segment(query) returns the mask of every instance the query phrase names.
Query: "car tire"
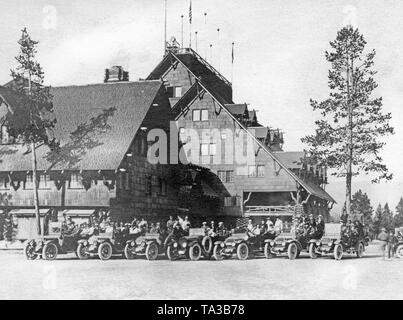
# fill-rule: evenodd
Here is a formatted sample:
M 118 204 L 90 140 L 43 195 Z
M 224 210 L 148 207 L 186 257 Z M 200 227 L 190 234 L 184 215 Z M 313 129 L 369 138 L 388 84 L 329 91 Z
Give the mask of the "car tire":
M 318 257 L 318 253 L 316 251 L 316 244 L 314 243 L 310 243 L 309 248 L 309 255 L 312 259 L 316 259 Z
M 32 243 L 28 242 L 25 247 L 24 249 L 24 253 L 28 261 L 29 260 L 35 260 L 38 256 L 38 255 L 35 251 L 35 247 Z
M 333 255 L 335 260 L 341 260 L 343 255 L 343 248 L 342 244 L 338 243 L 340 244 L 336 244 L 333 251 Z
M 172 245 L 168 245 L 166 250 L 166 254 L 169 260 L 174 261 L 177 259 L 177 255 L 173 246 Z
M 237 255 L 238 260 L 247 260 L 249 255 L 249 249 L 248 245 L 244 242 L 241 242 L 237 247 L 236 253 Z
M 264 252 L 266 259 L 269 259 L 273 258 L 273 254 L 271 252 L 271 247 L 269 243 L 266 243 L 264 247 Z
M 195 243 L 191 245 L 188 250 L 189 255 L 189 259 L 193 261 L 196 261 L 200 259 L 202 254 L 202 248 L 200 244 L 199 243 Z
M 145 253 L 147 260 L 152 261 L 157 259 L 158 255 L 158 245 L 154 242 L 152 242 L 147 245 Z
M 395 250 L 395 256 L 399 258 L 403 258 L 403 244 L 399 244 L 399 246 L 398 244 Z
M 206 255 L 211 255 L 211 254 L 213 250 L 213 242 L 211 237 L 209 236 L 204 236 L 202 240 L 202 246 L 204 251 Z
M 45 244 L 42 250 L 42 258 L 45 260 L 55 260 L 57 256 L 58 252 L 58 248 L 56 244 L 52 242 L 50 242 Z
M 104 242 L 100 244 L 98 248 L 98 255 L 101 260 L 108 260 L 111 258 L 113 251 L 112 245 L 108 242 Z
M 76 256 L 81 260 L 87 260 L 89 257 L 89 253 L 88 255 L 85 251 L 86 247 L 84 244 L 80 243 L 77 248 L 76 251 Z
M 124 257 L 129 260 L 135 259 L 136 255 L 133 251 L 132 248 L 133 247 L 129 244 L 126 244 L 124 250 Z
M 288 246 L 287 250 L 287 254 L 289 259 L 292 260 L 296 259 L 298 255 L 298 248 L 296 243 L 295 242 L 291 242 Z
M 363 257 L 365 248 L 363 243 L 361 241 L 358 245 L 356 254 L 357 258 L 361 258 Z
M 213 249 L 213 258 L 217 261 L 221 261 L 225 258 L 224 257 L 221 253 L 222 249 L 220 245 L 215 245 Z

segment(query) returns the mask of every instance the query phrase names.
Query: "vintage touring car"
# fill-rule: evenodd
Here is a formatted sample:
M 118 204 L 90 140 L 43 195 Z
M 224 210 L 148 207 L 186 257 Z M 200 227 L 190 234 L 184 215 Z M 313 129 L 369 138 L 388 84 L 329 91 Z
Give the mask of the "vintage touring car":
M 256 235 L 249 231 L 245 228 L 239 228 L 235 229 L 231 236 L 227 237 L 224 241 L 217 241 L 214 243 L 213 256 L 215 260 L 222 260 L 226 257 L 235 257 L 240 260 L 244 260 L 248 259 L 251 255 L 255 255 L 260 253 L 263 254 L 265 240 L 274 238 L 272 237 L 274 236 L 268 233 L 261 235 Z
M 181 237 L 178 239 L 172 239 L 167 245 L 166 251 L 167 257 L 171 260 L 176 260 L 180 258 L 186 258 L 195 261 L 199 260 L 201 257 L 210 258 L 212 251 L 212 241 L 211 237 L 207 236 L 204 228 L 189 228 L 189 235 Z
M 399 258 L 403 258 L 403 227 L 399 227 L 401 228 L 395 228 L 395 236 L 397 241 L 395 245 L 394 246 L 394 252 L 395 256 Z
M 149 260 L 153 260 L 157 259 L 158 255 L 166 252 L 166 246 L 165 239 L 167 238 L 165 234 L 155 233 L 146 233 L 145 235 L 141 235 L 136 238 L 127 241 L 124 250 L 124 254 L 127 259 L 133 259 L 137 256 L 144 255 Z
M 54 260 L 60 254 L 65 254 L 73 252 L 76 252 L 77 247 L 79 239 L 81 239 L 81 231 L 77 225 L 75 229 L 68 233 L 68 234 L 62 231 L 62 222 L 49 222 L 49 231 L 47 235 L 33 239 L 27 241 L 24 251 L 27 259 L 32 260 L 36 259 L 37 257 L 41 257 L 46 260 Z
M 102 260 L 108 260 L 114 255 L 120 255 L 124 256 L 124 251 L 127 241 L 133 239 L 133 235 L 126 232 L 110 228 L 108 231 L 108 229 L 104 232 L 97 235 L 92 236 L 88 239 L 78 240 L 79 243 L 77 249 L 77 255 L 79 259 L 83 260 L 87 259 L 92 256 L 98 256 Z
M 363 256 L 365 249 L 366 241 L 364 237 L 352 236 L 348 234 L 343 231 L 343 225 L 339 223 L 327 223 L 325 226 L 325 233 L 323 237 L 319 240 L 311 240 L 309 244 L 309 253 L 310 257 L 314 259 L 320 256 L 333 255 L 334 259 L 338 260 L 342 259 L 344 253 L 351 254 L 355 254 L 359 259 Z

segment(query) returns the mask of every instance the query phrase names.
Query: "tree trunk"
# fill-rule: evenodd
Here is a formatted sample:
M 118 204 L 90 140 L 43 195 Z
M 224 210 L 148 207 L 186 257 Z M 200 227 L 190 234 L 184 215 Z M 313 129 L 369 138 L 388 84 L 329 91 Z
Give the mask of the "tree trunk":
M 38 235 L 41 235 L 41 224 L 40 217 L 39 204 L 38 189 L 37 168 L 37 163 L 36 154 L 35 143 L 33 142 L 31 143 L 32 161 L 33 176 L 34 194 L 34 198 L 35 214 L 37 227 L 37 231 Z
M 348 151 L 347 149 L 348 155 L 346 170 L 346 214 L 349 215 L 351 214 L 351 200 L 352 178 L 352 172 L 353 150 L 353 146 L 352 117 L 352 102 L 350 98 L 351 92 L 350 94 L 350 69 L 349 58 L 347 55 L 347 97 L 348 119 Z M 351 63 L 352 65 L 352 60 Z

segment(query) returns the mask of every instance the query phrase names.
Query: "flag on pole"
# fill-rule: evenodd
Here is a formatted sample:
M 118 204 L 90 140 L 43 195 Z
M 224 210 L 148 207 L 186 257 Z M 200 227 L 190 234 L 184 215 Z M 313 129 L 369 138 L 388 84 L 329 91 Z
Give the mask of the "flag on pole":
M 231 55 L 232 59 L 232 63 L 234 63 L 234 41 L 232 44 L 232 51 Z
M 192 1 L 190 0 L 189 13 L 189 22 L 191 25 L 192 21 Z

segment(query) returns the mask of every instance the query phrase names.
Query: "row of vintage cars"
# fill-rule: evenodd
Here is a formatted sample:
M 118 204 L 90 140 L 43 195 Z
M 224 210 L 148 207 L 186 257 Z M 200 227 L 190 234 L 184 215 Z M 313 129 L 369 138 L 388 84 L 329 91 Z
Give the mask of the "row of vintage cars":
M 331 256 L 336 260 L 341 260 L 344 254 L 352 254 L 359 258 L 363 256 L 365 248 L 368 244 L 368 238 L 344 238 L 341 231 L 342 225 L 337 223 L 326 223 L 324 235 L 318 239 L 298 235 L 295 231 L 284 232 L 274 236 L 270 234 L 256 235 L 244 228 L 238 228 L 227 234 L 219 234 L 207 236 L 203 228 L 191 228 L 188 235 L 176 237 L 169 235 L 162 235 L 158 233 L 147 233 L 140 235 L 116 232 L 102 233 L 88 237 L 83 236 L 79 231 L 66 235 L 61 232 L 61 223 L 51 223 L 48 235 L 26 241 L 25 250 L 26 259 L 32 260 L 38 258 L 53 260 L 60 254 L 75 253 L 78 258 L 82 260 L 95 256 L 102 260 L 108 260 L 114 255 L 120 255 L 127 259 L 133 259 L 144 255 L 149 260 L 155 260 L 160 256 L 165 255 L 169 260 L 188 259 L 195 261 L 202 259 L 214 259 L 219 261 L 228 258 L 236 258 L 242 260 L 263 255 L 268 259 L 283 255 L 292 260 L 298 258 L 301 252 L 307 252 L 312 259 L 324 256 Z M 403 258 L 403 239 L 396 246 L 396 255 Z

